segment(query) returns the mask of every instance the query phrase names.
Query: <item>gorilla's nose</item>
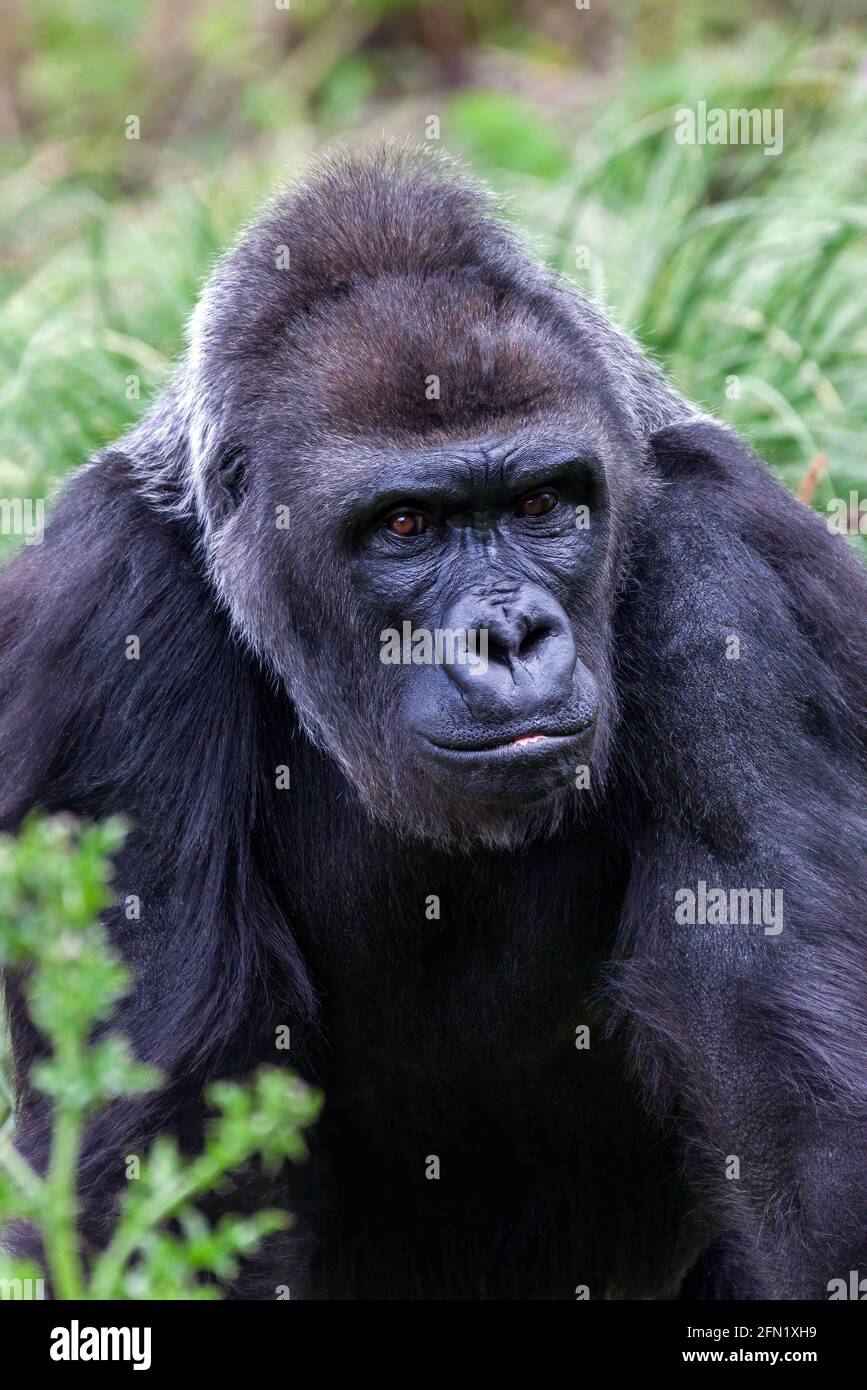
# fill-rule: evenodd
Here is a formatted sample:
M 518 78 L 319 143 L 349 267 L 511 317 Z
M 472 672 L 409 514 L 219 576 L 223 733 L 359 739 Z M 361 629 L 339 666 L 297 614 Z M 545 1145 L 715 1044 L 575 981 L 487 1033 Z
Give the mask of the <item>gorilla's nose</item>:
M 459 687 L 477 713 L 499 718 L 528 718 L 544 710 L 550 713 L 569 699 L 577 652 L 566 614 L 554 598 L 539 587 L 526 585 L 515 588 L 497 589 L 481 594 L 464 596 L 450 607 L 443 620 L 444 628 L 469 637 L 456 646 L 459 653 L 467 649 L 471 659 L 446 662 L 447 673 Z

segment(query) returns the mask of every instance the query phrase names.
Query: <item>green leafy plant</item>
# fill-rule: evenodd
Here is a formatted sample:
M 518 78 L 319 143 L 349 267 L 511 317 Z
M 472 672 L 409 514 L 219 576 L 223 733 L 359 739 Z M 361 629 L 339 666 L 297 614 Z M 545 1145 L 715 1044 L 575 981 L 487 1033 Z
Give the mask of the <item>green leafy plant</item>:
M 50 1056 L 33 1067 L 30 1082 L 53 1103 L 52 1141 L 47 1171 L 40 1175 L 14 1148 L 9 1124 L 0 1133 L 0 1227 L 11 1219 L 24 1219 L 41 1233 L 54 1296 L 60 1299 L 219 1299 L 220 1287 L 207 1278 L 231 1279 L 240 1261 L 266 1236 L 288 1225 L 288 1213 L 272 1210 L 245 1217 L 226 1215 L 212 1226 L 194 1203 L 220 1186 L 225 1176 L 255 1158 L 269 1171 L 306 1156 L 304 1130 L 317 1116 L 320 1098 L 284 1069 L 264 1068 L 247 1085 L 216 1083 L 205 1093 L 213 1113 L 200 1154 L 183 1156 L 175 1139 L 164 1135 L 139 1160 L 140 1176 L 131 1177 L 109 1245 L 86 1266 L 82 1258 L 77 1227 L 77 1177 L 83 1130 L 90 1115 L 109 1102 L 159 1089 L 159 1074 L 134 1060 L 124 1037 L 112 1032 L 92 1041 L 95 1027 L 109 1019 L 126 989 L 127 972 L 111 951 L 99 915 L 109 901 L 110 856 L 123 842 L 123 825 L 117 819 L 90 826 L 65 817 L 29 818 L 16 839 L 0 835 L 0 966 L 22 973 L 30 1017 L 50 1045 Z M 0 1254 L 0 1278 L 13 1281 L 38 1279 L 41 1272 L 28 1263 Z

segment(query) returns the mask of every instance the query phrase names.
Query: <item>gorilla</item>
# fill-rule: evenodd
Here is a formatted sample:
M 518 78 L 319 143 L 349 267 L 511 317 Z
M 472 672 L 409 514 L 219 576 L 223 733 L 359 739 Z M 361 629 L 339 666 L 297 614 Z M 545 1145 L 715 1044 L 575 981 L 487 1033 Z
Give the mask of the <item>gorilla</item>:
M 828 1298 L 829 1282 L 867 1268 L 867 934 L 865 923 L 865 577 L 848 544 L 781 488 L 735 435 L 683 399 L 601 311 L 532 259 L 471 179 L 415 152 L 332 155 L 243 234 L 212 274 L 190 323 L 188 352 L 148 416 L 67 481 L 43 541 L 18 553 L 0 580 L 0 825 L 13 830 L 32 808 L 130 820 L 106 925 L 132 976 L 115 1024 L 168 1080 L 160 1094 L 112 1107 L 92 1122 L 80 1170 L 84 1249 L 105 1241 L 124 1180 L 124 1156 L 169 1130 L 195 1145 L 208 1081 L 283 1062 L 326 1094 L 309 1161 L 273 1177 L 252 1166 L 215 1203 L 218 1210 L 287 1206 L 295 1224 L 266 1243 L 226 1291 L 232 1298 L 385 1299 Z M 17 1144 L 33 1163 L 44 1164 L 51 1118 L 25 1078 L 40 1045 L 11 978 L 8 999 L 19 1088 Z M 120 903 L 137 894 L 141 920 L 129 922 Z

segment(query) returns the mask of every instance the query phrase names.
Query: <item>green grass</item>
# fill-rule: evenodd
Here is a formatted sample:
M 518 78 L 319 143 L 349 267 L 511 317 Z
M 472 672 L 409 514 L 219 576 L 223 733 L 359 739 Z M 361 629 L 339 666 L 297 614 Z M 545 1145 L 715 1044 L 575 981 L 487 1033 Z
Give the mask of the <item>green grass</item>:
M 815 455 L 825 454 L 829 464 L 813 499 L 821 508 L 831 496 L 867 490 L 867 211 L 864 206 L 867 88 L 851 45 L 794 49 L 773 31 L 754 31 L 745 49 L 701 50 L 639 70 L 637 80 L 617 86 L 570 136 L 500 93 L 461 92 L 445 104 L 444 138 L 504 195 L 509 215 L 553 264 L 571 273 L 653 352 L 685 393 L 741 430 L 791 487 L 797 487 Z M 214 256 L 275 183 L 296 172 L 315 141 L 301 124 L 289 134 L 213 164 L 204 155 L 191 177 L 188 152 L 166 151 L 160 174 L 140 192 L 106 199 L 81 172 L 55 177 L 34 159 L 5 178 L 3 233 L 13 252 L 0 282 L 2 326 L 0 406 L 0 496 L 44 496 L 68 470 L 127 427 L 160 388 L 182 343 L 182 326 Z M 674 142 L 674 110 L 701 98 L 711 106 L 781 106 L 785 117 L 785 150 L 775 159 L 754 147 L 684 147 Z M 577 247 L 587 247 L 587 268 L 575 268 Z

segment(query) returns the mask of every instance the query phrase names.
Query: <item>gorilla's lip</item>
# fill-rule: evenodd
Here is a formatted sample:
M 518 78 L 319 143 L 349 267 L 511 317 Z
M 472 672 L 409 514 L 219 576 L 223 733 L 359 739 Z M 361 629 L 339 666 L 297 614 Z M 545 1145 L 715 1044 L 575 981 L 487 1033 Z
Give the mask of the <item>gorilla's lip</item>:
M 429 735 L 423 735 L 427 742 L 440 752 L 473 754 L 497 752 L 503 750 L 523 749 L 540 751 L 572 740 L 584 733 L 594 724 L 596 718 L 595 713 L 580 724 L 570 728 L 553 730 L 532 728 L 470 743 L 448 743 L 435 739 Z

